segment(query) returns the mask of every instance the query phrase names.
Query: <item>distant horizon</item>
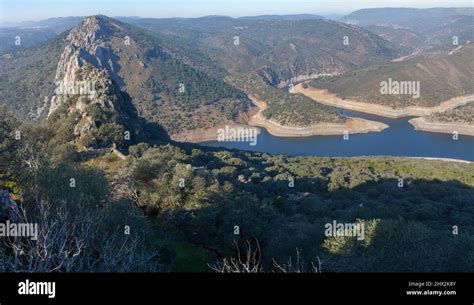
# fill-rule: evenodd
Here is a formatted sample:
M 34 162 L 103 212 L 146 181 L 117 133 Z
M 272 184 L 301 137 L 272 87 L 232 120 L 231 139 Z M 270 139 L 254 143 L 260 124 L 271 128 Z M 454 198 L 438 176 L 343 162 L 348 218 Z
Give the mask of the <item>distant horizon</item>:
M 329 13 L 325 14 L 311 13 L 297 13 L 269 14 L 246 15 L 240 16 L 235 16 L 216 14 L 197 16 L 174 16 L 152 17 L 147 17 L 132 15 L 121 15 L 113 16 L 101 13 L 86 15 L 53 16 L 42 19 L 35 19 L 25 20 L 17 22 L 4 22 L 0 18 L 0 26 L 4 25 L 11 26 L 19 26 L 26 23 L 30 23 L 39 22 L 52 19 L 67 18 L 85 18 L 91 16 L 96 16 L 100 15 L 105 16 L 111 18 L 129 18 L 152 19 L 194 19 L 210 17 L 227 17 L 235 19 L 250 17 L 269 16 L 296 16 L 303 15 L 318 16 L 326 18 L 333 16 L 338 16 L 342 17 L 350 14 L 359 10 L 368 9 L 378 9 L 379 7 L 375 8 L 363 8 L 353 11 L 346 13 Z M 426 8 L 404 7 L 380 7 L 380 9 L 388 8 L 399 9 L 426 9 L 449 8 L 469 8 L 460 6 L 459 7 L 453 6 L 448 7 L 430 7 Z
M 383 1 L 379 0 L 361 0 L 357 1 L 331 0 L 231 0 L 224 1 L 214 0 L 204 0 L 198 1 L 184 0 L 179 3 L 163 0 L 139 0 L 135 1 L 125 0 L 100 0 L 96 1 L 90 0 L 75 1 L 67 0 L 63 1 L 55 0 L 36 1 L 32 0 L 2 0 L 0 7 L 0 24 L 19 24 L 27 22 L 35 22 L 52 18 L 83 17 L 94 15 L 103 15 L 113 17 L 161 18 L 200 18 L 210 16 L 225 16 L 234 18 L 249 17 L 265 15 L 298 15 L 305 14 L 329 17 L 339 15 L 346 15 L 361 9 L 386 8 L 407 8 L 416 9 L 472 7 L 471 1 L 461 0 L 454 1 L 438 0 L 422 0 L 414 3 L 410 0 Z

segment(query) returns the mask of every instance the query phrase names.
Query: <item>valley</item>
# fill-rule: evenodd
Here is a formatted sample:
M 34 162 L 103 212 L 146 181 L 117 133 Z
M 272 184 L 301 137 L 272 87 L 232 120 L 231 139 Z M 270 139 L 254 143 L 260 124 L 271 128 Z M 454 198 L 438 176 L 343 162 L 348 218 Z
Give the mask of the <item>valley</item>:
M 24 23 L 29 26 L 42 25 L 41 31 L 29 29 L 27 36 L 39 35 L 27 45 L 0 47 L 0 187 L 9 206 L 17 203 L 24 210 L 16 215 L 2 206 L 0 218 L 39 222 L 38 243 L 0 239 L 0 272 L 213 272 L 241 255 L 242 249 L 258 248 L 258 272 L 295 272 L 281 267 L 304 254 L 307 263 L 297 267 L 311 273 L 313 261 L 325 272 L 471 272 L 474 265 L 474 206 L 474 46 L 470 40 L 469 8 L 395 9 L 363 9 L 334 20 L 312 14 L 235 17 L 219 16 L 162 18 L 90 16 L 56 18 Z M 364 224 L 364 238 L 358 240 L 355 235 L 327 236 L 324 226 L 333 222 Z M 382 92 L 381 85 L 389 80 L 418 84 L 405 91 Z M 219 138 L 219 133 L 249 128 L 256 132 L 251 137 Z M 20 25 L 0 32 L 0 42 L 19 29 Z M 459 45 L 453 45 L 449 38 L 458 33 Z M 453 223 L 461 229 L 462 234 L 453 234 Z M 17 255 L 15 251 L 42 255 Z
M 67 36 L 63 34 L 32 48 L 14 52 L 8 57 L 3 56 L 0 61 L 5 67 L 0 75 L 5 85 L 0 87 L 2 101 L 15 115 L 32 120 L 41 120 L 54 110 L 54 83 L 64 75 L 74 73 L 61 62 L 75 55 L 82 66 L 86 63 L 105 69 L 117 84 L 130 95 L 131 101 L 139 115 L 161 125 L 174 140 L 196 142 L 213 140 L 216 129 L 226 125 L 231 126 L 249 125 L 265 128 L 274 135 L 285 136 L 337 135 L 346 132 L 351 134 L 382 131 L 387 126 L 382 123 L 354 117 L 349 120 L 334 112 L 331 106 L 395 118 L 403 116 L 423 116 L 461 106 L 472 96 L 471 67 L 463 63 L 472 62 L 472 46 L 468 43 L 452 52 L 446 49 L 424 53 L 400 62 L 390 62 L 404 54 L 399 47 L 359 28 L 318 17 L 301 16 L 284 19 L 264 17 L 245 18 L 210 17 L 183 19 L 176 23 L 174 19 L 131 19 L 123 18 L 119 21 L 103 16 L 96 16 L 88 23 L 78 26 Z M 422 91 L 419 99 L 377 93 L 379 82 L 385 77 L 421 79 Z M 351 37 L 351 45 L 337 45 L 337 41 L 321 39 L 334 32 L 340 33 L 341 37 Z M 94 31 L 95 41 L 81 42 L 81 38 L 72 38 L 74 31 Z M 13 90 L 13 83 L 20 87 L 35 85 L 37 91 L 29 91 L 23 97 Z M 48 53 L 51 58 L 48 62 L 60 61 L 58 65 L 45 67 L 37 54 Z M 450 67 L 455 83 L 445 83 L 441 79 L 445 67 Z M 69 43 L 74 46 L 71 55 L 60 50 Z M 294 95 L 280 89 L 294 83 Z M 17 97 L 26 101 L 19 107 L 11 107 Z M 65 19 L 64 27 L 73 26 L 77 19 Z M 276 31 L 283 37 L 281 42 L 268 34 Z M 295 32 L 295 28 L 305 28 L 304 32 Z M 235 37 L 239 38 L 238 45 L 232 42 Z M 26 73 L 28 78 L 16 77 Z M 338 53 L 326 52 L 335 48 Z M 125 37 L 132 38 L 125 44 Z

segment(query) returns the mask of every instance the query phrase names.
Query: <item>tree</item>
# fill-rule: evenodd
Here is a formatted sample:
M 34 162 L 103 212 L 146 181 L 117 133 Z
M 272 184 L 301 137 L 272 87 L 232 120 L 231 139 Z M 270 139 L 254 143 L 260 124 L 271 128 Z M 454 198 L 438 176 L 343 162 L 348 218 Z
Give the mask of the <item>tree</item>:
M 261 262 L 261 256 L 262 254 L 258 240 L 255 240 L 254 245 L 249 241 L 246 242 L 246 247 L 243 252 L 236 242 L 235 245 L 238 248 L 237 257 L 226 258 L 209 265 L 209 268 L 214 271 L 220 273 L 262 273 L 267 272 Z M 273 265 L 269 272 L 294 273 L 321 273 L 321 264 L 318 257 L 318 263 L 317 267 L 312 261 L 308 265 L 304 260 L 301 251 L 297 248 L 295 258 L 290 257 L 286 263 L 279 263 L 272 259 Z

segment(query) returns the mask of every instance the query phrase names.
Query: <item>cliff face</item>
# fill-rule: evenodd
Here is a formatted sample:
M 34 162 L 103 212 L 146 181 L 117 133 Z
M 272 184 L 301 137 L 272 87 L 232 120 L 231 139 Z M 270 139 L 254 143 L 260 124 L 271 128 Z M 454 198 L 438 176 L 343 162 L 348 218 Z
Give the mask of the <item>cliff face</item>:
M 84 19 L 82 23 L 70 31 L 67 37 L 68 44 L 66 45 L 58 63 L 55 77 L 56 87 L 55 94 L 51 100 L 48 116 L 54 123 L 65 119 L 72 120 L 73 124 L 74 141 L 87 148 L 106 147 L 112 145 L 129 145 L 132 140 L 131 135 L 135 135 L 135 140 L 144 136 L 143 125 L 139 119 L 128 95 L 120 86 L 121 78 L 115 73 L 119 64 L 110 40 L 119 39 L 123 32 L 119 25 L 109 18 L 102 16 L 92 16 Z
M 75 136 L 84 137 L 94 128 L 98 128 L 100 124 L 105 123 L 95 119 L 91 111 L 96 105 L 95 109 L 99 109 L 105 113 L 109 113 L 118 114 L 124 117 L 124 106 L 127 101 L 123 94 L 120 90 L 110 78 L 108 74 L 102 69 L 93 68 L 92 66 L 88 65 L 76 70 L 75 76 L 76 75 L 80 77 L 81 81 L 91 85 L 93 91 L 87 94 L 81 96 L 76 100 L 75 104 L 71 105 L 67 112 L 75 111 L 79 116 L 78 122 L 75 127 L 74 132 Z
M 84 86 L 91 86 L 91 84 L 81 83 L 86 81 L 93 82 L 95 76 L 99 77 L 96 81 L 103 81 L 104 76 L 120 84 L 121 80 L 116 73 L 118 66 L 114 53 L 106 43 L 114 34 L 118 34 L 121 29 L 119 25 L 115 24 L 108 18 L 104 16 L 91 16 L 86 18 L 77 26 L 71 30 L 67 37 L 68 44 L 66 45 L 58 63 L 55 77 L 56 93 L 51 100 L 48 117 L 69 97 L 78 93 L 76 89 L 80 90 Z M 80 69 L 86 66 L 89 66 L 97 70 L 101 70 L 107 73 L 89 73 L 85 75 L 86 79 L 82 79 L 80 73 Z M 95 98 L 94 94 L 86 93 L 96 91 L 94 90 L 82 90 L 81 94 L 85 94 L 88 99 Z
M 79 24 L 56 40 L 48 42 L 21 60 L 22 64 L 18 67 L 12 62 L 7 67 L 15 72 L 14 77 L 0 70 L 0 79 L 8 81 L 4 88 L 0 85 L 0 94 L 13 109 L 16 105 L 17 112 L 35 118 L 51 117 L 60 107 L 71 108 L 67 103 L 74 103 L 78 96 L 81 104 L 85 98 L 90 101 L 95 99 L 93 84 L 87 82 L 95 81 L 92 74 L 82 75 L 81 69 L 87 66 L 106 73 L 109 80 L 113 83 L 111 91 L 121 91 L 127 102 L 127 107 L 132 108 L 150 123 L 158 124 L 165 127 L 168 133 L 173 134 L 182 131 L 216 126 L 228 123 L 238 114 L 246 111 L 250 101 L 243 94 L 217 77 L 193 66 L 201 66 L 199 59 L 200 53 L 180 40 L 168 35 L 157 35 L 132 25 L 104 16 L 92 16 L 86 18 Z M 29 87 L 28 93 L 21 93 L 24 100 L 18 103 L 18 88 Z M 30 87 L 35 87 L 34 93 L 30 92 Z

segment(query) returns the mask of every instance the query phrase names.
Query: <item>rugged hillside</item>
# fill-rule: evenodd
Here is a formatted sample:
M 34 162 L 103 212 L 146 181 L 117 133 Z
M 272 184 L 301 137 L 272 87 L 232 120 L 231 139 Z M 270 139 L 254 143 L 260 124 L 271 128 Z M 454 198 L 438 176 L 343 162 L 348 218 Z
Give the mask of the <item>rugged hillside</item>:
M 340 21 L 355 24 L 362 26 L 373 25 L 377 25 L 415 29 L 419 31 L 424 31 L 433 27 L 434 25 L 442 23 L 447 17 L 463 15 L 472 16 L 473 8 L 433 8 L 427 9 L 405 8 L 380 8 L 364 9 L 358 10 L 340 19 Z
M 126 20 L 156 33 L 165 33 L 180 37 L 187 41 L 231 73 L 236 73 L 254 71 L 264 72 L 267 79 L 274 85 L 283 86 L 292 81 L 307 79 L 326 73 L 339 73 L 392 59 L 399 55 L 399 50 L 392 44 L 370 32 L 358 27 L 324 19 L 268 18 L 243 18 L 235 19 L 228 17 L 221 17 L 212 16 L 203 18 L 185 19 L 128 19 Z M 343 44 L 345 35 L 348 39 L 347 45 Z
M 37 108 L 44 105 L 44 96 L 51 96 L 51 88 L 61 82 L 70 85 L 77 70 L 87 64 L 99 69 L 103 69 L 119 87 L 130 95 L 133 103 L 141 116 L 161 124 L 172 134 L 191 129 L 216 126 L 232 120 L 237 114 L 245 111 L 249 103 L 245 95 L 224 82 L 210 76 L 204 72 L 205 63 L 193 62 L 191 57 L 183 56 L 183 49 L 169 47 L 168 42 L 147 34 L 138 28 L 104 16 L 93 16 L 87 18 L 59 40 L 50 41 L 38 47 L 36 52 L 23 54 L 17 58 L 3 58 L 2 61 L 10 61 L 10 69 L 2 70 L 2 77 L 14 80 L 26 75 L 30 68 L 27 63 L 39 57 L 52 48 L 54 42 L 62 52 L 59 57 L 57 48 L 50 56 L 47 69 L 41 68 L 33 71 L 39 75 L 34 81 L 44 85 L 48 90 L 40 88 L 36 96 L 30 96 L 19 102 L 26 107 L 19 113 L 24 115 L 27 110 Z M 5 95 L 3 103 L 13 105 L 19 101 L 15 96 L 18 85 L 1 89 L 13 93 Z M 52 113 L 59 105 L 54 96 L 50 100 L 50 109 L 45 113 Z M 50 74 L 52 62 L 57 63 L 54 79 Z M 27 88 L 34 87 L 30 85 L 23 85 Z M 43 58 L 37 60 L 42 63 Z M 197 69 L 201 65 L 203 69 Z
M 384 39 L 392 42 L 397 44 L 402 47 L 406 53 L 411 53 L 422 48 L 426 43 L 427 37 L 422 34 L 413 31 L 405 28 L 396 28 L 388 26 L 372 25 L 364 27 L 367 29 L 375 33 Z
M 242 112 L 246 109 L 247 101 L 243 94 L 223 82 L 209 76 L 203 72 L 183 63 L 168 47 L 159 40 L 130 25 L 102 16 L 95 16 L 84 19 L 86 20 L 71 31 L 68 37 L 71 47 L 66 49 L 62 56 L 66 61 L 59 61 L 57 75 L 73 74 L 74 69 L 67 71 L 71 58 L 78 58 L 78 66 L 86 62 L 96 67 L 104 68 L 115 82 L 121 86 L 132 98 L 134 104 L 141 115 L 162 125 L 171 133 L 177 133 L 183 130 L 215 126 L 232 119 L 237 113 Z
M 454 16 L 449 17 L 444 20 L 425 33 L 428 39 L 428 44 L 433 45 L 453 45 L 453 37 L 457 37 L 458 44 L 463 44 L 469 41 L 474 41 L 474 21 L 472 13 L 472 9 L 470 15 L 466 15 Z
M 31 48 L 23 49 L 7 55 L 0 56 L 0 104 L 6 105 L 11 113 L 20 118 L 33 120 L 45 118 L 48 114 L 49 102 L 55 90 L 55 75 L 59 59 L 67 43 L 66 34 L 62 34 L 46 42 Z
M 456 36 L 459 44 L 465 44 L 468 40 L 473 41 L 474 37 L 473 8 L 441 8 L 423 9 L 401 8 L 378 8 L 376 9 L 362 9 L 343 17 L 340 21 L 365 27 L 371 31 L 392 42 L 400 45 L 412 51 L 422 48 L 426 49 L 430 47 L 442 45 L 453 45 L 453 36 Z
M 429 54 L 403 61 L 384 64 L 344 74 L 337 77 L 330 77 L 311 82 L 312 87 L 327 89 L 341 97 L 363 102 L 369 102 L 386 105 L 397 108 L 413 105 L 424 106 L 434 106 L 450 98 L 474 93 L 474 87 L 472 83 L 474 67 L 474 45 L 471 43 L 457 48 L 443 49 L 434 54 Z M 419 97 L 415 97 L 416 94 L 385 94 L 381 93 L 382 82 L 388 82 L 390 79 L 397 82 L 419 82 Z
M 155 32 L 147 32 L 135 26 L 103 16 L 93 16 L 87 18 L 67 33 L 34 48 L 1 58 L 7 68 L 2 70 L 2 103 L 7 105 L 17 116 L 41 119 L 55 111 L 64 101 L 56 99 L 54 92 L 60 84 L 72 86 L 77 79 L 75 73 L 85 65 L 104 70 L 122 91 L 130 95 L 132 103 L 142 117 L 160 124 L 172 135 L 186 131 L 219 126 L 232 123 L 249 108 L 250 102 L 244 93 L 222 80 L 228 72 L 259 73 L 269 85 L 283 86 L 290 82 L 330 74 L 339 73 L 396 57 L 397 53 L 386 41 L 361 28 L 321 19 L 290 18 L 234 19 L 226 17 L 211 17 L 192 19 L 127 19 Z M 301 111 L 287 111 L 288 107 L 273 103 L 266 113 L 272 113 L 279 121 L 303 124 L 334 117 L 338 120 L 336 115 L 309 102 L 297 104 Z M 25 88 L 38 88 L 33 92 L 27 90 L 19 97 L 18 86 Z M 344 36 L 348 37 L 348 44 L 344 45 Z M 238 36 L 238 43 L 234 43 L 234 36 Z M 315 110 L 318 115 L 310 116 Z M 19 103 L 22 107 L 12 107 Z
M 87 84 L 88 88 L 79 94 L 71 94 L 65 91 L 59 92 L 55 95 L 48 119 L 44 124 L 56 131 L 52 140 L 66 140 L 70 143 L 74 143 L 77 149 L 90 149 L 112 147 L 125 148 L 140 141 L 156 142 L 166 140 L 166 136 L 161 127 L 155 124 L 149 124 L 139 118 L 128 94 L 120 89 L 116 82 L 110 78 L 106 70 L 94 68 L 90 63 L 74 70 L 73 74 L 64 77 L 63 82 L 79 82 Z
M 65 17 L 63 18 L 54 18 L 38 21 L 23 22 L 21 23 L 3 27 L 0 28 L 0 55 L 11 53 L 37 45 L 52 38 L 61 33 L 70 29 L 81 21 L 82 17 Z M 16 44 L 16 40 L 17 36 L 20 37 L 19 44 Z

